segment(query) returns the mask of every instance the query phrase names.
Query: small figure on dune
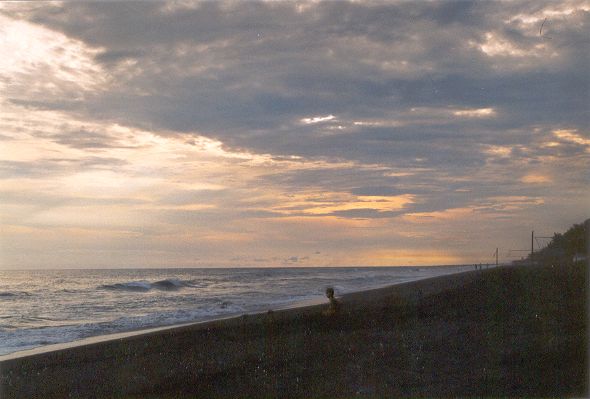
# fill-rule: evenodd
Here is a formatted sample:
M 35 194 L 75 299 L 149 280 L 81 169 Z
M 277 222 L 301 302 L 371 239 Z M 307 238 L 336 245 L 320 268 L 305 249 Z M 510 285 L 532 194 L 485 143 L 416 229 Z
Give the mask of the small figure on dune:
M 325 312 L 326 315 L 333 315 L 337 313 L 339 309 L 340 304 L 339 303 L 334 296 L 334 290 L 331 286 L 326 289 L 326 295 L 329 300 L 329 304 L 328 308 Z

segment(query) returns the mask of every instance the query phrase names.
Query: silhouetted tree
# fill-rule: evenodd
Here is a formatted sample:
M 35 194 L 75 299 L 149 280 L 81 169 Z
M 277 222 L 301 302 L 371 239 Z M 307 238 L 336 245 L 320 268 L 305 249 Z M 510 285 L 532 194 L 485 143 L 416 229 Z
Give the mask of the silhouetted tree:
M 587 257 L 589 228 L 590 224 L 590 218 L 583 223 L 579 224 L 575 224 L 563 234 L 558 233 L 554 233 L 552 240 L 547 246 L 535 254 L 535 259 L 543 263 L 560 264 L 571 264 L 577 259 Z

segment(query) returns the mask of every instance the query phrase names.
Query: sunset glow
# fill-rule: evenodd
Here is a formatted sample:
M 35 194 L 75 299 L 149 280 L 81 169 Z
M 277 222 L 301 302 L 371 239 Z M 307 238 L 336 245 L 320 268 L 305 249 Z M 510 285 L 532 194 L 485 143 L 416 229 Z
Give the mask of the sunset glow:
M 550 235 L 588 217 L 590 198 L 590 137 L 588 131 L 588 56 L 584 40 L 590 20 L 590 9 L 573 0 L 555 4 L 480 2 L 459 14 L 457 2 L 441 2 L 431 9 L 428 2 L 286 2 L 256 4 L 211 2 L 5 3 L 0 6 L 0 205 L 0 268 L 279 266 L 430 265 L 486 262 L 496 247 L 508 250 L 527 245 L 530 229 Z M 546 17 L 546 37 L 538 31 Z

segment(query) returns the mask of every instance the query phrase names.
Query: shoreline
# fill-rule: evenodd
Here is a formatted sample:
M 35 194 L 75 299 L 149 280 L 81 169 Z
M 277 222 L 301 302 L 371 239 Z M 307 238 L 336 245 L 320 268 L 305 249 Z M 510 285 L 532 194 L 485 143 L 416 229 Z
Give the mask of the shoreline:
M 115 333 L 92 336 L 79 339 L 72 341 L 41 346 L 0 355 L 0 370 L 2 362 L 31 356 L 44 354 L 69 349 L 73 349 L 95 344 L 121 340 L 126 338 L 137 337 L 165 331 L 188 327 L 195 327 L 207 323 L 213 323 L 226 320 L 236 319 L 246 315 L 257 315 L 266 313 L 268 311 L 257 311 L 259 312 L 231 314 L 221 317 L 213 316 L 211 318 L 184 323 L 161 326 L 142 329 L 132 330 Z M 296 309 L 311 306 L 319 305 L 325 302 L 323 299 L 310 299 L 279 307 L 276 311 L 291 309 Z
M 326 298 L 323 296 L 316 298 L 312 298 L 298 301 L 273 308 L 263 310 L 233 314 L 229 314 L 224 316 L 213 316 L 200 320 L 192 321 L 184 323 L 151 327 L 92 336 L 65 342 L 40 346 L 0 355 L 0 365 L 4 361 L 42 354 L 89 345 L 117 340 L 179 328 L 195 326 L 205 323 L 221 321 L 241 317 L 245 315 L 256 315 L 263 314 L 270 310 L 274 312 L 292 309 L 297 309 L 312 306 L 326 304 Z M 440 276 L 411 279 L 394 284 L 387 284 L 357 291 L 348 292 L 336 297 L 340 300 L 352 295 L 363 295 L 363 293 L 398 286 L 409 283 L 441 277 L 474 272 L 473 270 L 445 274 Z M 442 268 L 455 266 L 440 265 L 438 266 L 428 266 Z
M 587 334 L 586 299 L 588 290 L 585 270 L 558 268 L 499 267 L 487 270 L 458 273 L 348 294 L 339 298 L 339 311 L 333 315 L 326 315 L 327 299 L 323 304 L 248 315 L 183 326 L 8 360 L 0 362 L 0 395 L 4 398 L 38 397 L 55 398 L 71 396 L 78 397 L 343 397 L 358 396 L 584 396 L 587 391 Z

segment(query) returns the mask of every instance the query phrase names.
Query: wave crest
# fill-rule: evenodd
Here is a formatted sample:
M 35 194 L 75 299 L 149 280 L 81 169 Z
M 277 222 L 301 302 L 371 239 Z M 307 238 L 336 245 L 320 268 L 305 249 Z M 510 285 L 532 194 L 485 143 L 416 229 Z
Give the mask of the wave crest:
M 122 283 L 109 284 L 100 286 L 100 288 L 110 290 L 145 292 L 155 289 L 166 291 L 175 291 L 187 287 L 197 287 L 191 281 L 187 281 L 176 279 L 164 279 L 156 282 L 138 281 L 134 281 Z
M 30 296 L 33 295 L 29 293 L 24 291 L 16 291 L 12 292 L 8 291 L 3 291 L 5 292 L 0 292 L 0 297 L 19 297 Z

